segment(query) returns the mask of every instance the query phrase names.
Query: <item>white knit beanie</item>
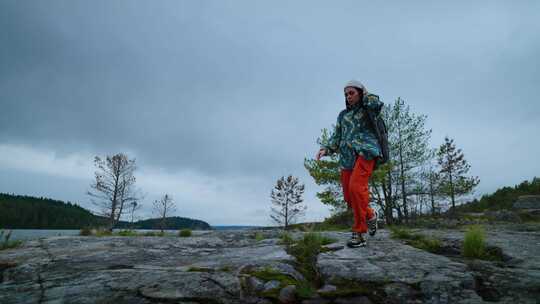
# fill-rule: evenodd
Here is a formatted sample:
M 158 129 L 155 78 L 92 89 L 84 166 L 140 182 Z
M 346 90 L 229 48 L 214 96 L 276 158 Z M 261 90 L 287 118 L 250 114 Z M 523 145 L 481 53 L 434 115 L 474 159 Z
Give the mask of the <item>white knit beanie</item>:
M 350 80 L 345 84 L 344 89 L 348 87 L 353 87 L 358 88 L 362 90 L 364 94 L 364 96 L 368 94 L 368 92 L 366 88 L 360 81 L 356 80 Z

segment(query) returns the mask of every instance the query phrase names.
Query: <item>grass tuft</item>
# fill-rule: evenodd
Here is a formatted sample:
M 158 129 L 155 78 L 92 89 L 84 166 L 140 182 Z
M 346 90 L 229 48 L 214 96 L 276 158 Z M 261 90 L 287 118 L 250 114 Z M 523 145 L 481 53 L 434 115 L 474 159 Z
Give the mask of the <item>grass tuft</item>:
M 278 243 L 278 244 L 288 246 L 292 245 L 294 242 L 294 240 L 291 234 L 285 231 L 280 235 L 280 239 Z
M 317 286 L 320 285 L 320 276 L 316 265 L 319 253 L 321 253 L 324 239 L 319 233 L 310 232 L 304 234 L 302 238 L 296 241 L 293 245 L 287 246 L 286 251 L 290 254 L 295 257 L 298 271 L 303 274 L 308 281 L 313 283 Z
M 414 234 L 408 229 L 395 226 L 389 227 L 391 232 L 391 236 L 394 238 L 405 240 L 407 244 L 419 249 L 421 249 L 433 253 L 440 253 L 442 250 L 442 241 L 435 238 L 430 238 L 424 235 L 420 234 Z
M 136 231 L 130 230 L 121 230 L 121 231 L 114 233 L 114 235 L 121 236 L 139 236 L 139 235 Z
M 12 230 L 8 230 L 6 233 L 4 230 L 0 230 L 0 250 L 15 248 L 19 246 L 23 243 L 21 240 L 10 241 Z
M 87 227 L 83 227 L 85 228 L 80 229 L 79 235 L 82 236 L 90 236 L 92 235 L 92 231 L 91 228 Z
M 470 258 L 483 258 L 486 253 L 485 236 L 485 232 L 482 226 L 471 226 L 465 234 L 463 244 L 462 256 Z
M 265 239 L 264 235 L 260 232 L 256 232 L 254 236 L 254 238 L 257 242 L 261 241 Z

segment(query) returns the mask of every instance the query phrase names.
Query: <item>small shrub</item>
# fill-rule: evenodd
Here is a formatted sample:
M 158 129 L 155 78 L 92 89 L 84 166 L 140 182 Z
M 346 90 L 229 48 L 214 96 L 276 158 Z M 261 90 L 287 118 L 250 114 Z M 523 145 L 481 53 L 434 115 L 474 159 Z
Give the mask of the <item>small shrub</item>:
M 307 280 L 316 284 L 318 286 L 320 278 L 316 265 L 317 263 L 318 254 L 321 253 L 323 241 L 323 237 L 317 233 L 310 232 L 303 235 L 303 238 L 297 241 L 286 249 L 288 253 L 295 257 L 298 271 L 302 273 Z
M 189 229 L 183 229 L 179 231 L 178 236 L 181 237 L 188 237 L 192 236 L 192 231 Z
M 6 234 L 4 230 L 0 230 L 0 250 L 15 248 L 22 244 L 22 241 L 18 240 L 12 241 L 9 240 L 11 236 L 12 230 L 9 230 Z
M 484 230 L 482 226 L 472 226 L 465 234 L 463 244 L 463 250 L 462 252 L 463 256 L 471 258 L 480 258 L 484 257 L 485 253 L 485 234 Z
M 139 235 L 136 231 L 132 230 L 124 230 L 117 232 L 116 235 L 121 236 L 137 236 Z
M 87 227 L 83 227 L 85 228 L 80 229 L 79 235 L 82 236 L 90 236 L 92 235 L 92 231 L 91 228 Z
M 294 243 L 294 239 L 292 238 L 291 234 L 285 231 L 280 236 L 280 240 L 278 243 L 278 244 L 288 246 L 292 245 Z
M 112 236 L 112 231 L 108 230 L 110 229 L 104 229 L 100 228 L 95 231 L 95 236 Z
M 254 239 L 258 242 L 266 238 L 264 236 L 261 232 L 256 232 L 254 236 Z

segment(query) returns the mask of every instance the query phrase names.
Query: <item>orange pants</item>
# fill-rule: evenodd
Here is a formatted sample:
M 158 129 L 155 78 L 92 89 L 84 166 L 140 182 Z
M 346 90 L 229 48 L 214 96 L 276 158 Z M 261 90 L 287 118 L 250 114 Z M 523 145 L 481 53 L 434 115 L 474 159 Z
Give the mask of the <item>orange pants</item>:
M 341 181 L 343 190 L 344 198 L 348 205 L 352 208 L 354 216 L 354 223 L 352 229 L 352 231 L 363 233 L 367 233 L 367 219 L 371 219 L 374 215 L 373 209 L 369 207 L 369 191 L 368 182 L 373 170 L 375 163 L 375 159 L 369 160 L 365 160 L 360 154 L 356 159 L 354 167 L 352 170 L 341 170 Z

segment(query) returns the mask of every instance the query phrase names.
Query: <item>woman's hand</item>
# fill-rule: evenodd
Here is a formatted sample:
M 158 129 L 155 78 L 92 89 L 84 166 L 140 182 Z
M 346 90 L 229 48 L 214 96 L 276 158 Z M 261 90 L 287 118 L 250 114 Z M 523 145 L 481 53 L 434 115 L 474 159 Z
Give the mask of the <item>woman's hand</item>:
M 323 148 L 319 150 L 316 155 L 316 159 L 317 161 L 321 159 L 320 158 L 327 155 L 327 153 L 326 149 Z

